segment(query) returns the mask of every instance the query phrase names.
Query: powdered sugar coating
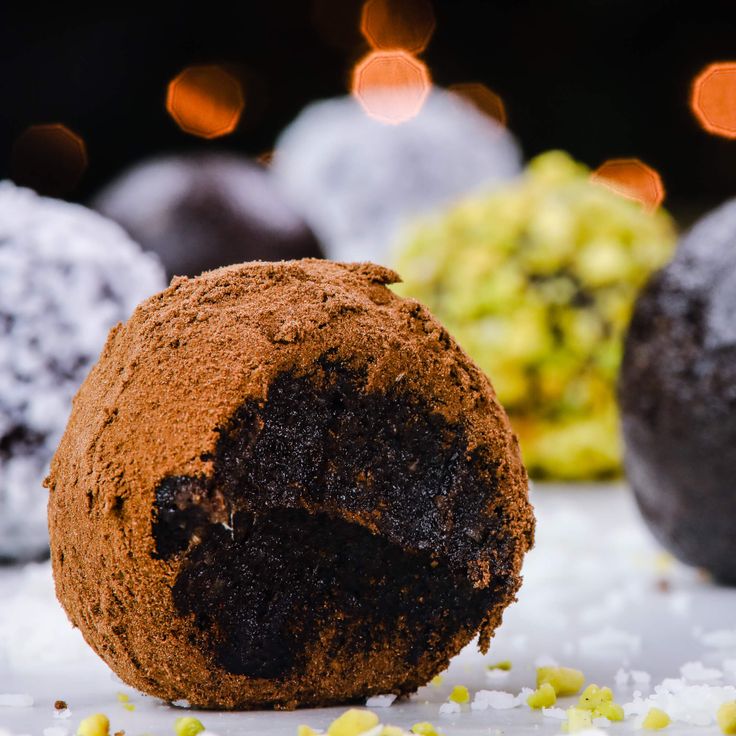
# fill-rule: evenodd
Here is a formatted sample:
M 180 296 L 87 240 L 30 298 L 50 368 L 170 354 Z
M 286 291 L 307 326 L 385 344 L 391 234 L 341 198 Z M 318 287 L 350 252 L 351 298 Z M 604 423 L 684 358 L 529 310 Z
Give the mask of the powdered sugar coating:
M 42 197 L 7 182 L 0 182 L 0 559 L 26 559 L 42 555 L 47 547 L 46 494 L 41 485 L 49 462 L 65 426 L 73 396 L 93 361 L 97 358 L 111 326 L 128 317 L 139 301 L 165 286 L 163 271 L 155 257 L 144 253 L 118 226 L 80 206 Z
M 464 194 L 493 186 L 518 174 L 520 170 L 520 151 L 511 135 L 493 120 L 456 95 L 434 88 L 417 117 L 399 125 L 387 125 L 368 117 L 354 97 L 346 97 L 318 102 L 307 107 L 278 140 L 272 169 L 276 179 L 322 241 L 330 258 L 341 261 L 372 261 L 385 264 L 387 252 L 398 229 L 406 219 L 450 202 Z

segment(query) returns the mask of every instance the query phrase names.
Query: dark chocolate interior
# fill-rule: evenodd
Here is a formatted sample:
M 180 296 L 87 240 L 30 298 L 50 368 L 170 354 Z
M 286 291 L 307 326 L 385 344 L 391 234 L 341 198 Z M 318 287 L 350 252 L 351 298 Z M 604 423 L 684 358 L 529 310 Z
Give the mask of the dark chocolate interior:
M 287 677 L 319 634 L 329 630 L 334 655 L 375 650 L 401 638 L 407 663 L 415 661 L 430 647 L 442 648 L 460 629 L 477 629 L 500 590 L 509 584 L 502 513 L 490 513 L 496 488 L 495 466 L 483 459 L 481 451 L 468 452 L 465 428 L 451 425 L 422 398 L 402 391 L 398 385 L 388 393 L 366 391 L 364 374 L 325 357 L 310 375 L 283 374 L 271 383 L 267 402 L 247 401 L 220 432 L 210 477 L 169 477 L 157 489 L 153 528 L 157 555 L 165 559 L 181 557 L 181 569 L 172 594 L 181 614 L 193 614 L 221 666 L 232 673 L 269 678 Z M 488 559 L 493 584 L 476 589 L 469 580 L 468 562 L 479 559 L 492 542 L 497 556 Z M 371 519 L 373 530 L 353 521 L 357 515 Z

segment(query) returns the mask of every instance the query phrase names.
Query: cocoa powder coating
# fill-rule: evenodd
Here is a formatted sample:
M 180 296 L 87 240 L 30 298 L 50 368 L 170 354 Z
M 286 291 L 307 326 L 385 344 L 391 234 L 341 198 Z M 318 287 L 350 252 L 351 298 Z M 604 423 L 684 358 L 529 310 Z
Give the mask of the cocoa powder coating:
M 302 261 L 237 265 L 173 281 L 168 289 L 142 303 L 128 322 L 112 329 L 102 355 L 81 388 L 47 480 L 52 558 L 57 594 L 69 617 L 92 647 L 126 683 L 165 700 L 187 699 L 197 708 L 245 708 L 335 704 L 385 692 L 408 693 L 430 680 L 478 633 L 483 651 L 519 586 L 522 557 L 532 544 L 534 522 L 518 443 L 488 381 L 422 304 L 396 296 L 386 287 L 399 277 L 379 265 Z

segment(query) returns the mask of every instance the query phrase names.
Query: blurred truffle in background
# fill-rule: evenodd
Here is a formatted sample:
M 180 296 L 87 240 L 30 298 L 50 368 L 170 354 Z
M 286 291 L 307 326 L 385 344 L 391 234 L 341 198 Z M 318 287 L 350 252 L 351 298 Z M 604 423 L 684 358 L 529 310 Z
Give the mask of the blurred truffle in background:
M 611 477 L 620 474 L 621 454 L 614 386 L 620 363 L 623 336 L 636 295 L 651 273 L 669 259 L 675 239 L 672 221 L 662 209 L 653 212 L 591 180 L 588 169 L 561 152 L 550 152 L 534 159 L 523 176 L 492 193 L 470 198 L 441 215 L 426 218 L 397 246 L 393 261 L 404 282 L 397 289 L 426 303 L 490 377 L 520 439 L 524 460 L 532 477 L 573 480 Z
M 706 568 L 722 580 L 736 584 L 736 536 L 734 532 L 736 460 L 736 200 L 732 200 L 702 219 L 682 240 L 671 263 L 653 278 L 638 300 L 627 338 L 619 388 L 622 411 L 627 474 L 645 519 L 660 542 L 683 561 Z
M 222 153 L 194 153 L 157 157 L 132 167 L 102 190 L 92 201 L 93 208 L 119 223 L 144 249 L 156 252 L 163 262 L 169 277 L 176 275 L 195 276 L 204 271 L 239 262 L 253 260 L 273 261 L 322 256 L 320 245 L 307 225 L 287 203 L 267 170 L 243 157 Z
M 467 193 L 490 188 L 520 173 L 521 153 L 511 134 L 499 123 L 457 94 L 433 88 L 417 111 L 391 125 L 371 108 L 373 98 L 360 100 L 358 95 L 318 102 L 308 106 L 278 138 L 272 171 L 280 186 L 321 239 L 330 258 L 341 261 L 372 261 L 386 264 L 389 248 L 401 226 L 414 216 L 449 203 Z
M 0 561 L 36 559 L 49 553 L 46 514 L 47 495 L 42 485 L 52 455 L 64 429 L 71 407 L 71 400 L 102 347 L 112 326 L 128 317 L 140 300 L 163 288 L 166 279 L 157 257 L 142 252 L 117 225 L 78 205 L 40 197 L 9 182 L 0 182 Z M 98 419 L 114 421 L 114 416 L 104 418 L 102 407 Z

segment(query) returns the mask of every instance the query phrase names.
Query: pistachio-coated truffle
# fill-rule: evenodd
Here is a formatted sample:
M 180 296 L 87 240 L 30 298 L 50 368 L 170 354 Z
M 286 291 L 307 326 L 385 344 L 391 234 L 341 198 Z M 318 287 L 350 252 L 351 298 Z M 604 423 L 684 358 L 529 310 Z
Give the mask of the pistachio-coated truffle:
M 614 386 L 621 358 L 623 336 L 636 295 L 652 271 L 666 262 L 674 246 L 674 235 L 670 218 L 661 210 L 650 215 L 641 206 L 591 181 L 588 170 L 561 152 L 550 152 L 533 160 L 522 178 L 489 194 L 468 199 L 443 214 L 424 220 L 397 248 L 393 259 L 403 278 L 400 293 L 417 298 L 428 305 L 457 340 L 489 375 L 520 439 L 525 464 L 533 477 L 575 480 L 615 476 L 620 472 L 621 454 Z
M 102 356 L 84 384 L 51 469 L 49 518 L 57 593 L 68 614 L 92 646 L 124 681 L 154 696 L 210 709 L 334 704 L 381 693 L 408 693 L 430 680 L 478 633 L 483 650 L 519 586 L 522 557 L 532 541 L 533 519 L 517 442 L 487 379 L 420 303 L 398 297 L 385 287 L 398 276 L 379 266 L 307 260 L 274 264 L 256 263 L 218 269 L 194 279 L 175 279 L 169 289 L 143 303 L 128 322 L 112 332 Z

